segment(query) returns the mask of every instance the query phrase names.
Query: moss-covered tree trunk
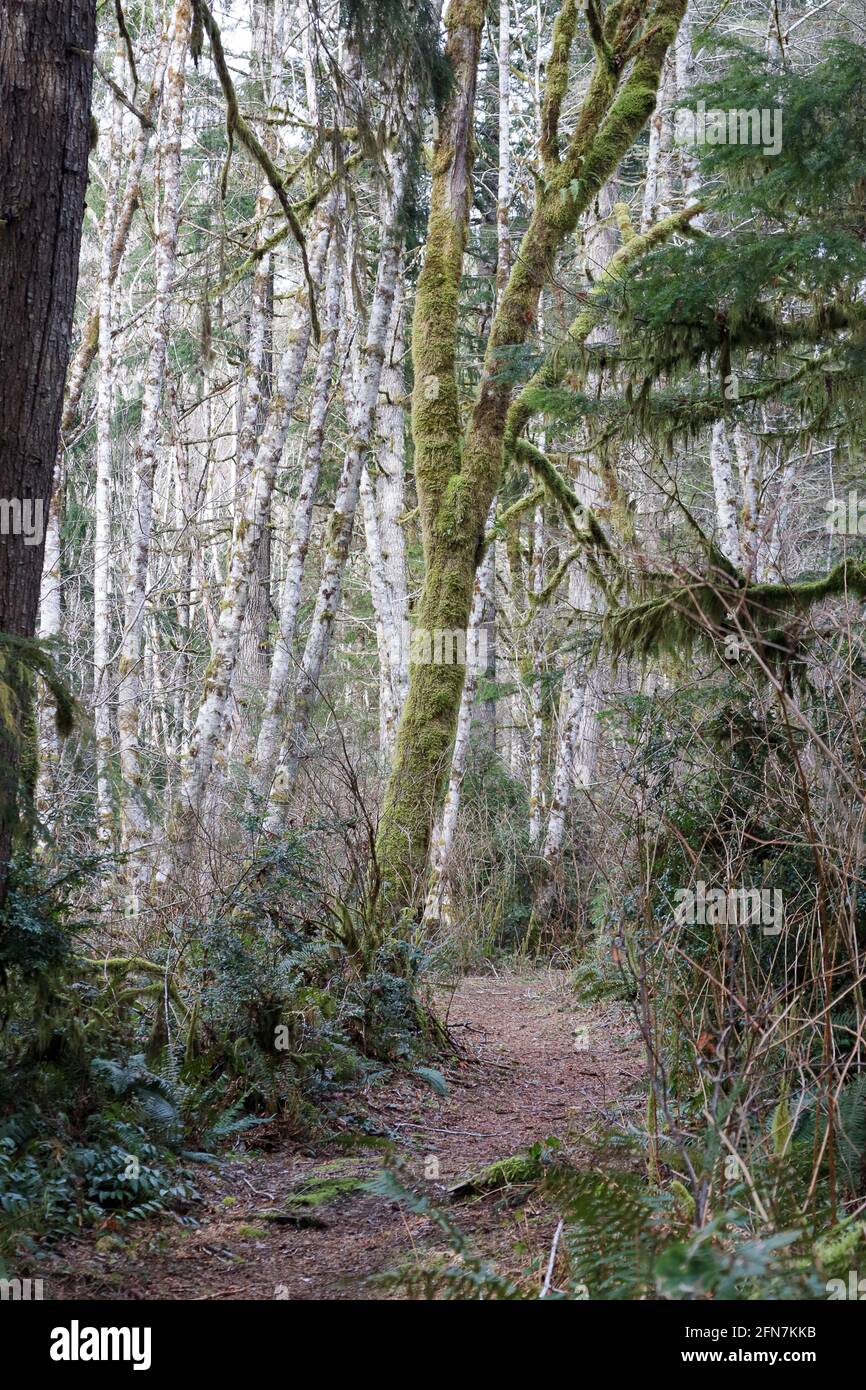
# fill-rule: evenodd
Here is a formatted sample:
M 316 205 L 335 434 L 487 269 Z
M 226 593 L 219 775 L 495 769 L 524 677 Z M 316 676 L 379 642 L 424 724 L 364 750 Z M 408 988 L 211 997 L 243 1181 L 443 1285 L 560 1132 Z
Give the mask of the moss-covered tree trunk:
M 555 24 L 542 109 L 540 151 L 543 169 L 534 210 L 492 324 L 476 398 L 466 431 L 461 431 L 455 376 L 457 314 L 471 170 L 472 112 L 483 5 L 466 1 L 450 5 L 447 22 L 455 83 L 441 123 L 435 154 L 425 263 L 419 281 L 413 325 L 414 390 L 411 414 L 426 570 L 416 623 L 428 631 L 466 630 L 486 516 L 501 477 L 511 389 L 503 364 L 527 338 L 535 321 L 541 288 L 551 273 L 557 253 L 585 209 L 628 150 L 653 111 L 661 68 L 685 9 L 685 0 L 615 0 L 603 13 L 592 0 L 584 13 L 597 58 L 571 137 L 560 140 L 559 117 L 568 86 L 570 55 L 580 12 L 576 0 L 564 0 Z M 377 845 L 377 856 L 388 903 L 398 911 L 421 900 L 433 818 L 444 793 L 464 676 L 462 665 L 412 664 L 409 693 L 400 726 Z

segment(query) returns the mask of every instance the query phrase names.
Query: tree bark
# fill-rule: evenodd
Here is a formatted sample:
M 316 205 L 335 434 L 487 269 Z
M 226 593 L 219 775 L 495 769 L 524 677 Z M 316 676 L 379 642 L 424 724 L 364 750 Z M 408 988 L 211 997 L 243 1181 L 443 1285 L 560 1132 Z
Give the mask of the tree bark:
M 663 0 L 631 6 L 614 3 L 601 21 L 595 9 L 588 11 L 598 56 L 565 153 L 560 156 L 559 115 L 567 91 L 571 49 L 577 25 L 577 0 L 564 0 L 555 25 L 543 104 L 540 142 L 544 173 L 533 213 L 494 318 L 470 422 L 465 432 L 461 429 L 455 374 L 456 322 L 471 170 L 472 112 L 484 5 L 466 0 L 450 5 L 447 22 L 454 81 L 437 140 L 425 262 L 419 281 L 413 331 L 415 375 L 412 416 L 419 501 L 426 567 L 418 613 L 419 625 L 429 631 L 466 630 L 486 516 L 500 479 L 511 388 L 502 362 L 526 341 L 559 248 L 633 143 L 654 108 L 661 67 L 675 36 L 687 0 Z M 444 793 L 465 671 L 460 667 L 417 663 L 410 667 L 410 687 L 398 735 L 377 843 L 377 856 L 391 909 L 414 906 L 421 897 L 433 816 Z
M 339 237 L 333 236 L 330 246 L 321 322 L 322 334 L 311 397 L 304 465 L 293 514 L 291 538 L 280 600 L 279 627 L 275 642 L 263 717 L 256 747 L 255 768 L 251 784 L 260 799 L 267 797 L 279 750 L 280 731 L 291 675 L 296 627 L 319 480 L 337 339 L 343 267 Z
M 35 635 L 44 548 L 44 529 L 50 502 L 70 344 L 88 167 L 93 50 L 95 43 L 95 0 L 7 0 L 0 32 L 0 216 L 0 498 L 33 503 L 42 524 L 29 535 L 6 535 L 0 545 L 0 633 L 28 639 Z M 14 691 L 14 728 L 5 719 L 0 725 L 0 901 L 5 898 L 17 807 L 23 743 L 30 738 L 31 698 L 29 674 L 5 661 L 6 677 Z
M 131 892 L 130 906 L 135 907 L 139 885 L 148 872 L 142 850 L 150 835 L 150 819 L 144 794 L 139 738 L 144 622 L 153 504 L 153 494 L 171 314 L 171 296 L 175 274 L 181 198 L 181 149 L 185 86 L 185 65 L 192 23 L 191 0 L 177 0 L 174 10 L 166 80 L 161 147 L 164 196 L 156 253 L 156 290 L 142 407 L 140 434 L 135 459 L 135 488 L 129 563 L 126 581 L 125 628 L 120 660 L 117 714 L 123 787 L 122 845 L 131 856 L 127 873 Z
M 529 842 L 535 847 L 541 839 L 543 803 L 542 782 L 544 742 L 543 693 L 542 677 L 544 649 L 543 630 L 537 610 L 533 616 L 530 634 L 531 673 L 529 695 L 530 723 Z M 530 581 L 532 594 L 538 605 L 544 585 L 544 508 L 539 504 L 535 509 L 533 524 L 533 543 Z
M 730 447 L 724 420 L 718 420 L 713 424 L 710 449 L 710 461 L 715 500 L 720 552 L 739 569 L 742 559 L 737 521 L 738 510 Z
M 398 720 L 408 689 L 408 645 L 404 638 L 408 617 L 408 573 L 403 518 L 406 509 L 405 494 L 404 347 L 403 324 L 404 300 L 403 267 L 400 263 L 385 360 L 383 364 L 376 426 L 379 443 L 376 485 L 379 522 L 386 585 L 392 620 L 392 645 L 391 669 Z M 389 759 L 393 751 L 390 738 L 386 749 Z
M 486 644 L 482 639 L 494 572 L 494 546 L 491 541 L 477 572 L 467 639 L 466 671 L 458 718 L 448 786 L 440 820 L 434 833 L 431 849 L 431 870 L 424 916 L 426 924 L 438 926 L 450 920 L 447 886 L 447 869 L 458 821 L 462 786 L 469 759 L 472 725 L 479 675 L 486 673 Z M 487 523 L 492 527 L 495 522 L 495 510 L 492 506 Z
M 97 840 L 102 852 L 112 849 L 114 837 L 110 765 L 112 754 L 112 738 L 109 695 L 111 682 L 110 556 L 112 476 L 112 416 L 114 400 L 113 287 L 116 270 L 112 270 L 112 253 L 118 212 L 122 125 L 120 102 L 115 98 L 112 104 L 112 123 L 105 207 L 102 228 L 102 251 L 99 282 L 98 329 L 97 438 L 93 589 L 94 634 L 93 645 L 93 708 L 97 771 Z
M 319 684 L 329 650 L 341 602 L 345 568 L 349 553 L 363 470 L 374 434 L 376 409 L 401 256 L 402 232 L 400 221 L 407 174 L 406 153 L 401 149 L 392 168 L 388 215 L 383 234 L 365 341 L 349 421 L 350 435 L 325 540 L 325 551 L 315 607 L 295 688 L 292 726 L 271 789 L 266 828 L 273 833 L 281 823 L 296 780 L 319 691 Z
M 262 434 L 243 503 L 236 515 L 216 638 L 205 677 L 203 695 L 194 729 L 185 755 L 176 832 L 185 854 L 199 818 L 215 759 L 221 755 L 225 716 L 237 659 L 241 627 L 247 609 L 258 540 L 269 516 L 274 480 L 281 459 L 306 358 L 312 329 L 306 284 L 295 297 L 267 424 Z M 318 227 L 310 258 L 310 276 L 317 288 L 323 277 L 331 231 L 331 212 L 329 203 L 321 208 Z

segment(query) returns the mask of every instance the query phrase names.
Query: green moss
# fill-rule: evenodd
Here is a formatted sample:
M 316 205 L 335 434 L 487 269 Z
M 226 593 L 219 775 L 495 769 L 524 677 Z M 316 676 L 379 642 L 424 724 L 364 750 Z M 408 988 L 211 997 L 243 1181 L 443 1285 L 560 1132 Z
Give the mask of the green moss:
M 449 1188 L 449 1196 L 455 1201 L 513 1186 L 535 1184 L 544 1176 L 550 1161 L 550 1154 L 538 1146 L 534 1146 L 530 1151 L 495 1161 Z
M 648 5 L 614 5 L 603 26 L 595 13 L 589 21 L 598 59 L 568 149 L 560 163 L 557 131 L 578 15 L 575 0 L 564 0 L 555 27 L 542 114 L 542 147 L 546 176 L 493 321 L 469 429 L 462 435 L 455 372 L 460 275 L 466 231 L 465 208 L 459 218 L 451 201 L 456 101 L 472 99 L 478 45 L 454 48 L 461 63 L 435 155 L 425 259 L 418 286 L 412 336 L 414 379 L 412 427 L 426 573 L 416 622 L 423 629 L 467 629 L 476 568 L 483 552 L 485 520 L 501 479 L 506 441 L 513 442 L 523 426 L 508 419 L 512 392 L 502 359 L 527 340 L 536 318 L 540 294 L 560 248 L 599 187 L 612 174 L 653 109 L 661 67 L 687 0 L 658 0 L 649 29 L 635 41 L 636 22 L 645 17 Z M 433 818 L 444 794 L 463 684 L 464 668 L 413 664 L 375 850 L 388 904 L 395 916 L 421 898 Z M 590 553 L 608 548 L 602 528 L 541 456 L 536 462 L 544 484 L 554 490 Z M 481 7 L 467 1 L 449 12 L 449 29 L 478 20 Z M 576 330 L 586 337 L 596 318 L 589 312 Z M 633 65 L 618 95 L 615 89 L 628 59 Z M 467 180 L 471 169 L 472 130 L 467 135 Z
M 670 1183 L 670 1190 L 675 1199 L 677 1213 L 682 1221 L 689 1224 L 693 1222 L 695 1217 L 696 1205 L 692 1195 L 681 1180 L 673 1179 Z
M 540 149 L 544 162 L 548 164 L 556 160 L 558 153 L 558 126 L 562 104 L 567 92 L 570 54 L 575 35 L 577 18 L 577 7 L 573 0 L 565 0 L 554 24 L 551 54 L 547 66 L 544 98 L 541 117 Z
M 314 1209 L 322 1207 L 360 1189 L 364 1186 L 366 1179 L 362 1177 L 339 1177 L 332 1174 L 307 1177 L 289 1193 L 286 1204 L 288 1209 Z
M 866 1255 L 866 1223 L 855 1221 L 842 1223 L 816 1241 L 814 1250 L 823 1274 L 828 1278 L 845 1277 L 851 1268 L 856 1268 Z
M 480 29 L 483 24 L 486 7 L 485 0 L 453 0 L 449 7 L 446 25 L 450 33 L 462 27 Z

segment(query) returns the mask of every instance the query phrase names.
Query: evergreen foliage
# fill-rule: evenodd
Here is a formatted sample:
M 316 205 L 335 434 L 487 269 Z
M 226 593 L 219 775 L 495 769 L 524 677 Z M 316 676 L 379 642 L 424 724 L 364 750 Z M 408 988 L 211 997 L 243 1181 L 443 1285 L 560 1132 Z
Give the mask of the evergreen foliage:
M 578 374 L 608 368 L 629 384 L 619 418 L 616 400 L 605 404 L 618 433 L 643 435 L 664 446 L 722 414 L 748 420 L 749 400 L 781 402 L 801 435 L 831 428 L 837 438 L 861 438 L 862 413 L 855 404 L 863 380 L 866 319 L 857 291 L 866 273 L 866 182 L 866 148 L 863 141 L 866 61 L 862 47 L 839 39 L 828 46 L 824 60 L 808 72 L 776 73 L 752 50 L 740 54 L 717 83 L 700 86 L 693 95 L 710 109 L 782 111 L 785 133 L 779 153 L 768 159 L 758 146 L 743 142 L 699 146 L 704 199 L 712 211 L 734 221 L 722 236 L 711 228 L 681 244 L 663 246 L 624 270 L 620 281 L 604 298 L 625 349 L 603 346 L 583 349 Z M 717 374 L 718 392 L 711 398 L 699 370 Z M 738 391 L 724 390 L 733 373 L 739 380 Z

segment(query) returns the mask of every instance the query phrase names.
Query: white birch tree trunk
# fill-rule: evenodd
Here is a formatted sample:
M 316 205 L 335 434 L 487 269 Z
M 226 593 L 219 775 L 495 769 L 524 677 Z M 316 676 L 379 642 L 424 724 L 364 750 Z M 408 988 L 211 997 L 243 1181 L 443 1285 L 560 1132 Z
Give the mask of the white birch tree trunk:
M 376 428 L 379 444 L 376 480 L 377 506 L 385 583 L 390 617 L 390 672 L 398 721 L 408 689 L 408 645 L 404 637 L 408 622 L 408 576 L 405 537 L 402 522 L 405 511 L 405 383 L 403 365 L 404 264 L 401 250 L 386 356 L 383 364 Z M 391 744 L 389 739 L 386 750 L 390 756 Z
M 553 884 L 561 858 L 568 813 L 576 772 L 582 772 L 581 785 L 591 760 L 585 756 L 581 747 L 582 715 L 587 697 L 587 680 L 582 672 L 580 659 L 573 656 L 564 679 L 560 701 L 558 738 L 547 827 L 542 848 L 545 883 Z M 587 612 L 591 599 L 591 590 L 585 569 L 575 560 L 569 578 L 569 603 L 578 615 Z
M 268 252 L 262 253 L 271 230 L 268 214 L 274 193 L 267 185 L 258 196 L 257 215 L 261 220 L 258 249 L 260 254 L 253 281 L 246 358 L 239 386 L 239 397 L 235 508 L 242 508 L 255 462 L 260 434 L 266 421 L 271 384 L 273 334 L 274 278 L 273 256 Z M 224 718 L 225 738 L 221 738 L 227 757 L 233 754 L 250 759 L 252 728 L 260 697 L 265 691 L 268 675 L 268 654 L 271 541 L 269 513 L 254 543 L 250 591 L 242 624 L 232 690 Z M 209 799 L 217 802 L 222 796 L 221 777 L 214 775 Z
M 217 634 L 206 676 L 198 716 L 184 758 L 177 829 L 181 846 L 186 847 L 201 816 L 208 782 L 216 759 L 220 758 L 226 734 L 226 713 L 239 646 L 241 628 L 248 602 L 257 543 L 269 514 L 275 474 L 279 466 L 308 349 L 312 326 L 305 284 L 296 293 L 268 420 L 260 442 L 242 508 L 237 513 L 233 531 L 227 577 L 220 610 Z M 330 212 L 323 207 L 309 260 L 311 279 L 318 288 L 321 281 L 331 233 Z
M 379 707 L 380 729 L 379 752 L 382 763 L 386 764 L 396 731 L 398 712 L 393 667 L 395 645 L 392 641 L 393 620 L 386 578 L 378 510 L 378 501 L 376 489 L 370 477 L 369 469 L 365 463 L 361 475 L 360 488 L 365 534 L 370 593 L 373 605 L 376 630 L 379 672 Z
M 557 744 L 547 825 L 542 846 L 533 916 L 535 931 L 550 917 L 560 875 L 569 812 L 575 787 L 585 790 L 589 787 L 593 773 L 597 747 L 598 676 L 596 670 L 588 670 L 583 654 L 574 654 L 566 671 L 560 696 Z M 598 609 L 599 600 L 585 565 L 580 557 L 573 561 L 569 575 L 568 600 L 576 618 L 576 632 L 580 634 L 588 617 Z M 575 491 L 583 504 L 591 508 L 598 503 L 598 481 L 585 467 L 574 483 Z
M 261 222 L 258 244 L 259 256 L 254 274 L 247 349 L 242 388 L 243 406 L 238 434 L 237 487 L 239 496 L 243 497 L 248 487 L 257 455 L 263 398 L 263 371 L 268 337 L 271 300 L 272 257 L 270 252 L 261 253 L 271 231 L 267 213 L 273 201 L 273 191 L 269 187 L 261 191 L 256 210 Z
M 673 140 L 673 107 L 677 91 L 677 77 L 673 52 L 669 53 L 665 60 L 660 81 L 655 110 L 650 120 L 647 160 L 640 229 L 644 231 L 670 213 L 672 190 L 670 174 L 670 157 Z
M 738 506 L 730 449 L 725 422 L 719 419 L 712 427 L 710 454 L 710 462 L 715 501 L 719 548 L 722 554 L 738 568 L 741 564 L 741 552 L 737 520 Z
M 148 871 L 142 850 L 150 835 L 149 815 L 144 799 L 138 728 L 141 693 L 142 644 L 160 416 L 172 309 L 171 298 L 175 272 L 181 196 L 181 157 L 186 61 L 192 17 L 190 0 L 175 0 L 165 83 L 165 97 L 160 129 L 160 159 L 163 182 L 163 200 L 156 251 L 156 289 L 142 407 L 140 432 L 135 461 L 135 483 L 128 572 L 126 582 L 125 631 L 121 650 L 118 695 L 118 726 L 122 783 L 122 845 L 130 857 L 127 876 L 130 887 L 130 908 L 136 910 L 138 893 Z
M 690 3 L 678 29 L 674 47 L 677 99 L 684 101 L 695 79 L 694 64 L 692 50 L 692 35 L 693 11 Z M 683 142 L 678 147 L 682 188 L 688 205 L 697 201 L 700 187 L 700 172 L 693 145 Z M 692 225 L 699 228 L 703 222 L 702 214 L 693 219 Z
M 363 510 L 370 588 L 375 617 L 379 663 L 380 758 L 384 766 L 388 765 L 408 684 L 408 653 L 403 636 L 407 611 L 407 583 L 405 546 L 400 522 L 404 501 L 402 405 L 398 403 L 379 403 L 376 414 L 376 434 L 380 447 L 374 466 L 369 456 L 362 470 L 360 492 Z M 390 390 L 399 390 L 391 360 L 401 332 L 403 257 L 401 250 L 385 356 L 380 383 L 380 397 Z M 382 429 L 389 428 L 392 437 L 383 440 Z
M 738 422 L 733 431 L 742 495 L 741 525 L 742 529 L 742 548 L 744 571 L 750 577 L 760 581 L 765 577 L 766 563 L 766 546 L 761 535 L 760 514 L 759 447 L 754 435 Z
M 520 708 L 521 697 L 516 688 L 520 685 L 517 631 L 521 620 L 514 598 L 521 576 L 515 580 L 507 544 L 504 536 L 500 534 L 495 539 L 495 606 L 488 609 L 495 621 L 495 642 L 489 664 L 490 672 L 497 684 L 510 687 L 508 694 L 497 693 L 496 702 L 496 740 L 501 762 L 514 778 L 520 777 L 522 770 L 523 743 L 518 725 L 519 717 L 523 712 Z
M 102 229 L 102 250 L 99 280 L 95 512 L 93 593 L 93 707 L 97 784 L 97 841 L 101 851 L 106 852 L 113 848 L 114 834 L 110 765 L 113 750 L 110 705 L 111 673 L 110 564 L 112 476 L 112 422 L 114 395 L 113 292 L 116 270 L 113 266 L 113 251 L 118 211 L 122 122 L 120 102 L 114 98 L 107 190 Z
M 271 784 L 266 829 L 273 831 L 279 827 L 293 789 L 340 605 L 345 564 L 349 553 L 363 469 L 372 435 L 400 259 L 399 214 L 405 189 L 406 165 L 402 154 L 393 162 L 388 217 L 384 230 L 362 361 L 359 384 L 350 420 L 350 436 L 325 541 L 325 553 L 313 617 L 296 684 L 293 722 L 278 771 Z
M 312 392 L 303 470 L 294 509 L 290 544 L 279 604 L 279 628 L 275 642 L 263 717 L 256 746 L 253 786 L 260 797 L 267 796 L 278 755 L 281 727 L 291 675 L 297 621 L 318 485 L 338 334 L 343 261 L 337 236 L 331 239 L 321 320 L 321 339 Z

